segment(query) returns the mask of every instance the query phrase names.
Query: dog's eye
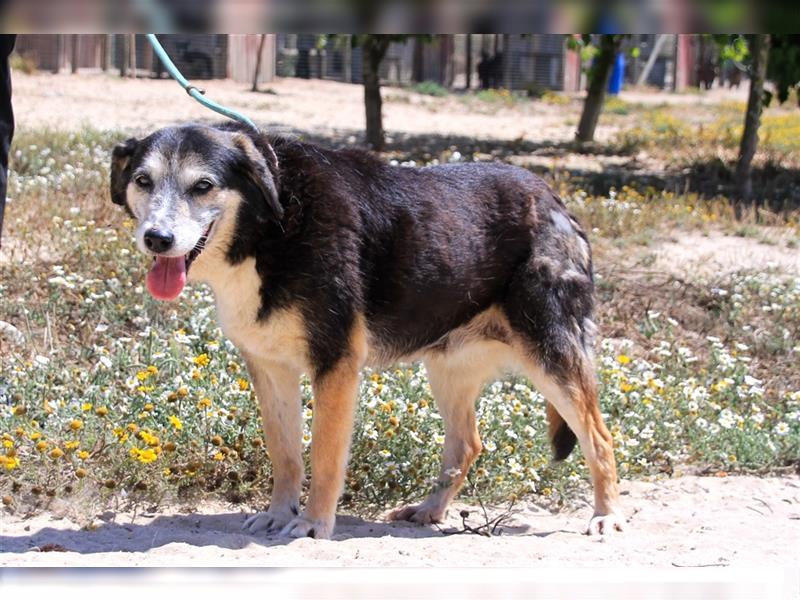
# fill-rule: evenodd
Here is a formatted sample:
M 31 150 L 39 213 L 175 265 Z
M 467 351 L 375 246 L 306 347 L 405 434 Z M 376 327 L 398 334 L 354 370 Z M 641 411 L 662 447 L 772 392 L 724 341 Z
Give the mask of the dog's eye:
M 134 182 L 140 187 L 146 189 L 152 187 L 152 180 L 147 175 L 143 174 L 139 174 L 134 177 Z
M 202 194 L 207 192 L 214 186 L 209 180 L 203 179 L 194 184 L 192 188 L 192 192 L 196 194 Z

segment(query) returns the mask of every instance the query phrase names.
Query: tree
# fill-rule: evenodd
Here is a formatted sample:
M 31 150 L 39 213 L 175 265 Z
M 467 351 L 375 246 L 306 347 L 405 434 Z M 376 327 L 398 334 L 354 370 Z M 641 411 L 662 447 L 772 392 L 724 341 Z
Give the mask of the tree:
M 349 37 L 349 42 L 353 48 L 362 47 L 362 68 L 364 88 L 366 127 L 366 141 L 375 150 L 379 151 L 384 148 L 385 138 L 382 122 L 382 101 L 380 87 L 380 67 L 391 43 L 396 42 L 404 42 L 413 37 L 419 42 L 429 42 L 433 36 L 426 34 L 403 34 L 399 35 L 389 34 L 361 34 L 346 36 L 336 34 L 323 35 L 323 45 L 329 41 L 339 43 L 344 38 Z
M 253 81 L 251 91 L 256 92 L 258 91 L 258 81 L 261 67 L 262 63 L 262 56 L 267 34 L 261 34 L 258 48 L 255 68 L 253 77 Z
M 382 122 L 382 101 L 380 89 L 380 78 L 379 69 L 387 51 L 391 40 L 388 35 L 369 34 L 361 36 L 353 36 L 353 39 L 361 38 L 364 93 L 366 124 L 366 141 L 373 149 L 379 151 L 383 149 L 385 138 Z
M 751 54 L 752 58 L 751 67 L 751 77 L 748 101 L 745 117 L 744 129 L 740 144 L 739 156 L 737 162 L 735 179 L 739 198 L 745 201 L 751 200 L 752 194 L 752 161 L 756 151 L 758 140 L 758 130 L 765 97 L 764 86 L 766 79 L 770 40 L 770 34 L 755 34 L 753 37 Z
M 594 52 L 594 59 L 588 73 L 589 85 L 581 116 L 575 138 L 580 142 L 588 142 L 593 141 L 596 128 L 603 105 L 606 92 L 616 56 L 621 48 L 624 35 L 611 34 L 609 35 L 601 35 L 599 44 Z M 582 42 L 586 49 L 590 48 L 591 41 L 589 36 L 583 36 L 581 41 L 570 38 L 570 44 L 573 48 Z
M 753 34 L 751 35 L 714 35 L 714 39 L 720 46 L 720 57 L 745 65 L 750 75 L 750 88 L 735 176 L 738 212 L 741 201 L 748 201 L 752 199 L 752 162 L 757 149 L 761 113 L 764 106 L 768 106 L 775 95 L 780 103 L 787 101 L 792 88 L 800 92 L 800 34 Z M 775 94 L 771 90 L 764 88 L 767 81 L 774 86 Z

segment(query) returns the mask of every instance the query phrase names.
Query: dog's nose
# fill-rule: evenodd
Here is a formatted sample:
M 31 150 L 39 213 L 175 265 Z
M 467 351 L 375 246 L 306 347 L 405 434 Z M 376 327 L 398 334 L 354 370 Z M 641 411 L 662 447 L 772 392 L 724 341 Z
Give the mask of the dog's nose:
M 148 229 L 144 235 L 144 242 L 146 247 L 151 251 L 155 253 L 162 253 L 168 251 L 173 246 L 175 239 L 174 235 L 171 233 L 156 229 Z

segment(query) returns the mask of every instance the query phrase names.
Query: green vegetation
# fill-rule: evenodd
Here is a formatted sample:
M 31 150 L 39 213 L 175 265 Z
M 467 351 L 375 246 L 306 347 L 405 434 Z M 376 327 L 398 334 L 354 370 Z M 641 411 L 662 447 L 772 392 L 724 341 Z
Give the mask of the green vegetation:
M 449 89 L 434 81 L 427 80 L 423 82 L 415 84 L 412 88 L 415 92 L 436 97 L 444 97 L 450 94 Z

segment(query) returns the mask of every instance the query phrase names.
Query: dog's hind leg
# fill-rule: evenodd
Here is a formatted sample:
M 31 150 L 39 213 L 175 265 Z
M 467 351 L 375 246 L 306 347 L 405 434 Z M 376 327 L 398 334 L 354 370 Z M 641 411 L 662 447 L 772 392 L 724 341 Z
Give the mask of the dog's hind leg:
M 595 495 L 595 513 L 589 524 L 589 533 L 602 533 L 622 528 L 624 521 L 618 508 L 618 484 L 611 437 L 603 421 L 599 408 L 592 354 L 595 327 L 591 319 L 594 300 L 594 288 L 589 244 L 585 235 L 557 197 L 551 195 L 542 197 L 537 205 L 537 223 L 532 232 L 531 254 L 527 261 L 520 265 L 509 286 L 503 307 L 514 335 L 513 343 L 524 370 L 555 410 L 549 409 L 551 438 L 557 459 L 564 459 L 572 449 L 576 437 L 591 472 Z
M 285 536 L 296 537 L 329 538 L 334 530 L 337 503 L 343 487 L 354 419 L 360 373 L 367 356 L 366 331 L 362 324 L 356 324 L 353 328 L 347 350 L 332 368 L 317 376 L 313 381 L 314 403 L 314 413 L 312 425 L 311 462 L 311 478 L 308 502 L 302 514 L 291 521 L 280 533 Z
M 465 360 L 465 353 L 455 357 L 442 353 L 426 357 L 425 364 L 434 399 L 445 426 L 445 438 L 440 475 L 431 493 L 422 503 L 400 507 L 387 514 L 388 520 L 406 520 L 424 524 L 441 522 L 448 506 L 463 484 L 470 467 L 483 449 L 476 424 L 475 403 L 482 386 L 495 370 L 489 367 L 489 363 L 478 360 Z
M 619 509 L 617 476 L 611 436 L 604 423 L 599 407 L 595 382 L 590 362 L 581 362 L 574 371 L 564 376 L 546 372 L 542 365 L 534 359 L 529 359 L 525 371 L 536 387 L 544 396 L 563 420 L 559 426 L 551 427 L 551 435 L 557 459 L 563 459 L 574 442 L 571 432 L 576 436 L 591 473 L 594 489 L 595 511 L 587 530 L 588 534 L 609 533 L 614 529 L 621 530 L 625 521 Z
M 304 473 L 302 457 L 302 423 L 299 372 L 286 365 L 268 362 L 243 352 L 260 406 L 262 423 L 266 446 L 273 468 L 273 493 L 268 511 L 255 513 L 244 522 L 243 529 L 252 533 L 262 532 L 278 532 L 299 514 L 299 500 Z

